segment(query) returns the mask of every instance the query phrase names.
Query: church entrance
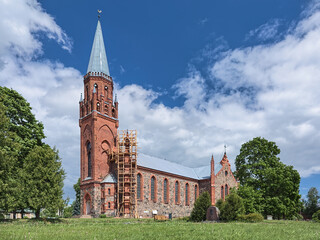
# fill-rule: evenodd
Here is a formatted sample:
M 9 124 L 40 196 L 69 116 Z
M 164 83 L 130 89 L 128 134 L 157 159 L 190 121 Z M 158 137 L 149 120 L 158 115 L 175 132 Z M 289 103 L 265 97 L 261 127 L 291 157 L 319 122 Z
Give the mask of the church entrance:
M 91 211 L 91 200 L 89 194 L 87 194 L 85 198 L 85 213 L 86 215 L 90 215 Z

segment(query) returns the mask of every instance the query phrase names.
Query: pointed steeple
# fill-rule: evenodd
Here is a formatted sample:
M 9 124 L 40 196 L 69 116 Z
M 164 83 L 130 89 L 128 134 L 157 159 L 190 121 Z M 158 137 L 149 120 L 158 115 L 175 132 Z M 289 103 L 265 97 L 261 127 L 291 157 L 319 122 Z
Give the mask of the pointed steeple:
M 98 72 L 103 73 L 109 76 L 110 76 L 108 64 L 106 54 L 103 37 L 100 21 L 99 19 L 97 25 L 97 26 L 93 43 L 89 62 L 87 73 L 92 72 Z

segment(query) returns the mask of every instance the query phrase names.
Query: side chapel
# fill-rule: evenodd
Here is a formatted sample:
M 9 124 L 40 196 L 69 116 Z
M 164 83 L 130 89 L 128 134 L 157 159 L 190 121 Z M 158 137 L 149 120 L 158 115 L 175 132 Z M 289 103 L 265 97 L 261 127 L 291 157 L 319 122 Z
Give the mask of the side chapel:
M 229 189 L 237 186 L 237 182 L 232 173 L 229 161 L 225 151 L 222 160 L 216 164 L 212 155 L 210 165 L 197 168 L 192 168 L 137 152 L 136 130 L 130 130 L 122 131 L 118 130 L 119 125 L 118 112 L 119 104 L 113 91 L 114 87 L 113 80 L 110 75 L 102 32 L 100 20 L 98 20 L 88 67 L 84 80 L 84 95 L 79 101 L 80 113 L 79 124 L 80 128 L 81 162 L 80 166 L 81 184 L 81 215 L 99 216 L 101 213 L 110 216 L 139 217 L 150 217 L 154 214 L 166 215 L 172 213 L 174 217 L 188 216 L 191 212 L 196 199 L 202 192 L 206 191 L 210 192 L 212 205 L 220 198 L 224 199 L 229 193 Z

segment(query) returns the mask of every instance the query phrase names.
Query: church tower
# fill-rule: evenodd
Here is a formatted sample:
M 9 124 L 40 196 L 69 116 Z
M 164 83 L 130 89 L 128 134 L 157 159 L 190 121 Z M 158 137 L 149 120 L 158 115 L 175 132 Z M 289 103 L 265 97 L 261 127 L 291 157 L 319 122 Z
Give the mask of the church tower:
M 80 117 L 79 122 L 81 139 L 80 137 L 81 164 L 80 162 L 81 181 L 80 185 L 81 191 L 81 215 L 97 215 L 104 211 L 104 204 L 108 204 L 111 209 L 110 202 L 105 202 L 104 190 L 102 182 L 109 176 L 113 176 L 107 179 L 114 179 L 115 164 L 112 160 L 117 148 L 117 129 L 119 125 L 118 116 L 118 103 L 116 98 L 113 98 L 113 92 L 114 88 L 113 81 L 110 75 L 100 21 L 98 20 L 87 71 L 84 77 L 84 96 L 80 100 L 79 104 L 80 110 Z M 112 187 L 107 189 L 109 193 L 114 191 Z

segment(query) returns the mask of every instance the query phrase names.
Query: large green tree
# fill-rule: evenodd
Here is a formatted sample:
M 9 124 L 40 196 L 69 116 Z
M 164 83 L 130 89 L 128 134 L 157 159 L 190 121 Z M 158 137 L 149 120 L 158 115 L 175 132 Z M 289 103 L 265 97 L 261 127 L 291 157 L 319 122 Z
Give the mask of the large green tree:
M 300 195 L 299 196 L 300 175 L 292 166 L 288 166 L 282 163 L 277 155 L 281 152 L 275 143 L 260 137 L 257 137 L 242 145 L 240 152 L 235 161 L 236 165 L 236 176 L 239 180 L 241 185 L 243 186 L 252 188 L 256 196 L 260 199 L 256 199 L 251 207 L 265 215 L 271 214 L 276 218 L 290 218 L 299 212 L 301 208 Z
M 17 181 L 17 177 L 19 174 L 19 168 L 18 171 L 15 168 L 17 162 L 18 154 L 21 148 L 19 144 L 15 141 L 16 137 L 16 133 L 9 131 L 10 120 L 5 114 L 5 109 L 2 103 L 0 101 L 0 209 L 7 211 L 14 211 L 18 207 L 19 201 L 16 200 L 19 199 L 19 181 Z
M 4 209 L 8 211 L 13 211 L 15 218 L 15 211 L 19 209 L 23 212 L 24 209 L 27 208 L 27 197 L 28 193 L 26 192 L 24 187 L 27 183 L 23 181 L 23 177 L 26 173 L 23 167 L 24 161 L 29 152 L 36 146 L 44 145 L 42 141 L 45 137 L 42 123 L 36 120 L 29 103 L 17 92 L 15 90 L 0 86 L 0 102 L 4 109 L 2 109 L 7 120 L 6 127 L 6 132 L 11 133 L 10 138 L 14 143 L 13 145 L 7 141 L 5 144 L 7 162 L 10 162 L 11 170 L 13 171 L 5 171 L 5 174 L 9 183 L 8 187 L 4 193 L 7 197 L 2 201 L 6 201 Z
M 61 162 L 58 153 L 55 149 L 51 149 L 47 144 L 42 146 L 36 146 L 27 156 L 24 163 L 24 168 L 27 173 L 24 177 L 25 182 L 27 183 L 25 187 L 28 194 L 28 206 L 35 211 L 37 219 L 40 215 L 40 211 L 42 208 L 55 209 L 57 210 L 63 206 L 63 201 L 62 197 L 63 193 L 63 182 L 65 173 L 61 166 Z

